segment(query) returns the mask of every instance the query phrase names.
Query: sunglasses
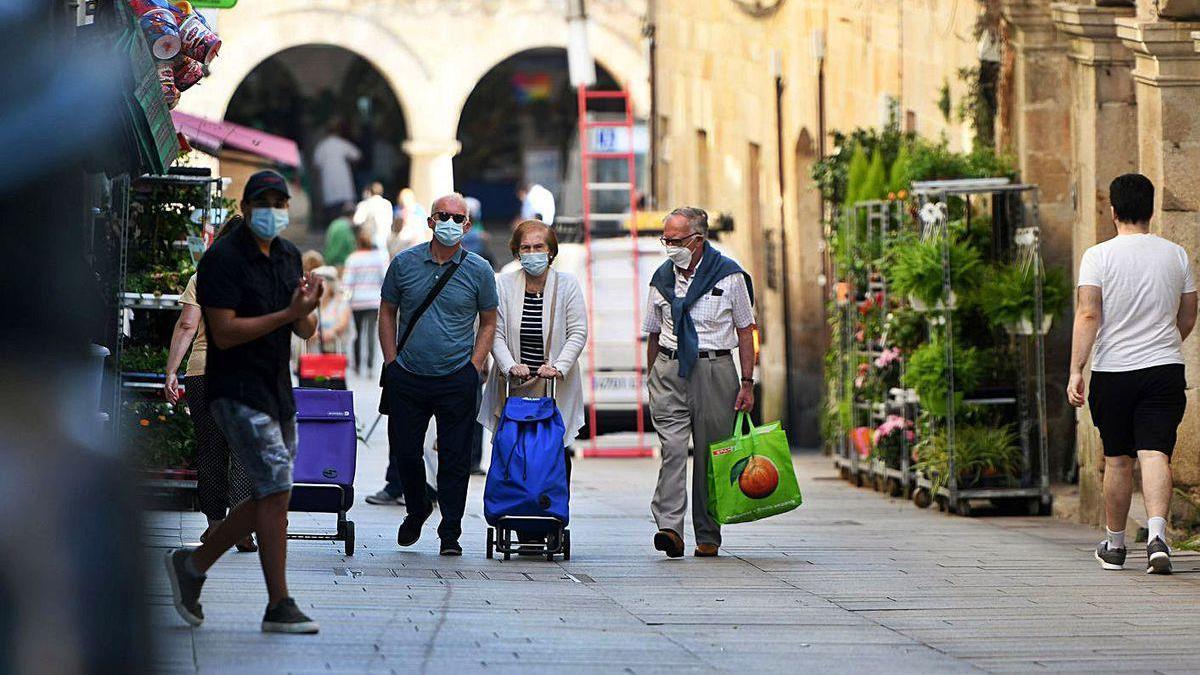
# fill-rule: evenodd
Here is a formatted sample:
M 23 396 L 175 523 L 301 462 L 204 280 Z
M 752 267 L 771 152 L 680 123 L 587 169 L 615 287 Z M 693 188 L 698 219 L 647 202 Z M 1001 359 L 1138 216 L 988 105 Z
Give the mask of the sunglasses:
M 469 219 L 466 214 L 459 214 L 439 211 L 433 213 L 432 216 L 435 221 L 441 221 L 452 220 L 457 224 L 462 224 Z

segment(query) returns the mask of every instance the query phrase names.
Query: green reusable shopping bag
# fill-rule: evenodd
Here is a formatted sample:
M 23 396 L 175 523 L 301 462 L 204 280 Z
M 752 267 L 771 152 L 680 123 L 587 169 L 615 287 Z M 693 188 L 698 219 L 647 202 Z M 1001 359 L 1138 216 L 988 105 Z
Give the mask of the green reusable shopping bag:
M 710 445 L 707 471 L 708 491 L 708 514 L 720 524 L 729 524 L 753 521 L 789 511 L 799 506 L 802 500 L 792 463 L 788 440 L 778 421 L 756 427 L 745 412 L 738 412 L 732 437 Z M 743 420 L 750 424 L 749 434 L 743 432 Z

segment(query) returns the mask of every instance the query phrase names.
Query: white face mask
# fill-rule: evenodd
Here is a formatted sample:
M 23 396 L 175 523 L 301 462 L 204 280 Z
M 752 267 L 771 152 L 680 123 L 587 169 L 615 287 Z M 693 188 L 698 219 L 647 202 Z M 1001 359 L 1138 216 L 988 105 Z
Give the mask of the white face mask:
M 693 257 L 693 253 L 689 248 L 668 246 L 666 249 L 666 255 L 672 261 L 676 267 L 683 269 L 687 269 L 690 265 Z

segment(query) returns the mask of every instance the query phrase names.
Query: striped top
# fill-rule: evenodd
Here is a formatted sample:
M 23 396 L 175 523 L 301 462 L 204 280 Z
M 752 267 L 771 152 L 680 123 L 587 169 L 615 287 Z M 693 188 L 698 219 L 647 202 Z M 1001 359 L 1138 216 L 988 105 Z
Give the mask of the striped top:
M 534 370 L 544 363 L 543 310 L 543 294 L 526 292 L 524 296 L 524 301 L 520 326 L 520 338 L 521 344 L 520 362 Z

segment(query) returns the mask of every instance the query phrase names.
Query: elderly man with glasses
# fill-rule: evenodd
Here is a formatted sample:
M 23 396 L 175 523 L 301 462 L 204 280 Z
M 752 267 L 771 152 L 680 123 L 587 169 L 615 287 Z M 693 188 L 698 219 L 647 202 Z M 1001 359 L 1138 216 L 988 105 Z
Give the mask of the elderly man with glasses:
M 708 214 L 699 208 L 683 207 L 673 210 L 664 221 L 662 241 L 668 258 L 652 277 L 643 329 L 647 336 L 647 356 L 651 415 L 662 445 L 662 461 L 651 509 L 659 530 L 654 537 L 655 548 L 673 558 L 684 555 L 684 521 L 687 510 L 687 459 L 689 440 L 694 448 L 692 484 L 692 519 L 697 543 L 695 557 L 716 557 L 721 541 L 720 527 L 708 514 L 706 471 L 708 445 L 730 435 L 736 411 L 750 411 L 754 404 L 752 375 L 754 367 L 752 285 L 749 275 L 707 242 Z M 739 349 L 740 373 L 731 355 L 734 348 Z
M 434 239 L 400 252 L 391 262 L 382 287 L 379 320 L 379 337 L 384 358 L 382 412 L 387 412 L 390 453 L 387 481 L 402 484 L 407 514 L 397 533 L 399 546 L 411 546 L 419 539 L 424 522 L 433 511 L 425 490 L 424 439 L 431 417 L 436 420 L 438 444 L 437 497 L 443 520 L 438 528 L 441 555 L 462 555 L 459 539 L 469 480 L 471 443 L 479 404 L 480 388 L 496 329 L 498 298 L 493 269 L 483 258 L 462 248 L 461 241 L 472 225 L 465 199 L 456 193 L 435 200 L 428 221 Z

